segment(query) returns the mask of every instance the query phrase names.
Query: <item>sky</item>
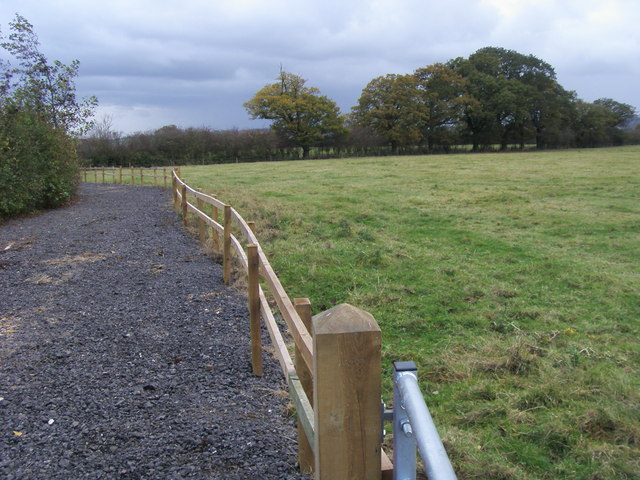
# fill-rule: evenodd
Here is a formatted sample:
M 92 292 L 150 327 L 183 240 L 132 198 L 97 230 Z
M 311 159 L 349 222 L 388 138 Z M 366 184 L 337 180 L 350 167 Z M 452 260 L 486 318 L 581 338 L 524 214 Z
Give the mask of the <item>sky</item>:
M 261 87 L 274 82 L 281 68 L 301 76 L 340 106 L 342 113 L 348 113 L 369 81 L 381 75 L 410 73 L 419 68 L 458 57 L 467 57 L 480 48 L 494 46 L 534 55 L 554 66 L 559 83 L 585 101 L 606 97 L 640 108 L 640 0 L 178 0 L 0 0 L 0 30 L 7 35 L 9 23 L 17 12 L 32 23 L 46 58 L 67 63 L 78 58 L 81 68 L 76 82 L 78 97 L 97 96 L 99 103 L 95 120 L 110 122 L 112 130 L 126 134 L 150 131 L 166 125 L 220 129 L 266 127 L 266 120 L 251 120 L 243 106 Z

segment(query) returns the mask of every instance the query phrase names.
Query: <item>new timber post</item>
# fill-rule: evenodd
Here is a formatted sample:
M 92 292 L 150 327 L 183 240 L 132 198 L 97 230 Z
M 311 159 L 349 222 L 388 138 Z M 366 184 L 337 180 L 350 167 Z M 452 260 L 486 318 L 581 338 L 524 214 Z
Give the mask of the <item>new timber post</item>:
M 369 313 L 347 304 L 341 304 L 313 317 L 313 403 L 315 431 L 315 478 L 319 480 L 355 479 L 364 480 L 380 480 L 381 474 L 381 331 L 374 317 Z

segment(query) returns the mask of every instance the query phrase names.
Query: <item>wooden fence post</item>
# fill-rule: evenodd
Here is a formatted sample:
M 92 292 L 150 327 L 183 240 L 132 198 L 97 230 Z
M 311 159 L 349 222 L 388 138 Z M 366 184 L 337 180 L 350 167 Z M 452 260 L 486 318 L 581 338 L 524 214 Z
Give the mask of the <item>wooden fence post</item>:
M 123 185 L 123 175 L 122 168 L 120 165 L 119 170 L 119 184 Z
M 167 171 L 166 167 L 163 167 L 163 188 L 166 189 L 167 187 Z
M 181 207 L 183 219 L 183 226 L 188 227 L 188 216 L 187 193 L 187 189 L 186 184 L 183 184 L 181 188 L 181 193 L 182 197 L 181 202 Z
M 135 185 L 135 175 L 134 168 L 130 166 L 131 174 L 131 184 L 134 185 Z
M 203 219 L 198 215 L 198 224 L 199 240 L 201 245 L 204 245 L 206 241 L 206 225 Z M 203 211 L 204 209 L 204 201 L 199 197 L 197 197 L 197 206 L 198 210 Z M 201 192 L 201 189 L 198 189 L 198 192 Z
M 102 167 L 102 182 L 103 184 L 106 183 L 105 180 L 105 169 L 106 168 Z
M 212 227 L 212 247 L 215 253 L 220 251 L 220 236 L 218 230 Z M 212 205 L 212 219 L 217 223 L 219 223 L 219 212 L 218 208 L 214 205 Z
M 381 475 L 381 334 L 379 326 L 371 314 L 347 304 L 342 304 L 313 317 L 314 382 L 315 474 L 317 480 L 342 479 L 379 480 Z
M 144 183 L 144 169 L 142 166 L 140 169 L 140 174 L 141 184 L 143 187 Z
M 253 373 L 259 376 L 263 376 L 262 348 L 260 322 L 260 308 L 259 285 L 259 267 L 258 246 L 250 243 L 247 247 L 248 267 L 248 295 L 250 318 L 251 350 L 252 364 Z
M 314 469 L 314 457 L 313 450 L 308 440 L 301 422 L 297 420 L 298 440 L 298 460 L 300 467 L 301 473 L 312 473 Z M 302 358 L 303 357 L 296 343 L 294 360 L 296 373 L 309 400 L 313 408 L 313 378 L 311 372 Z M 312 332 L 312 324 L 311 305 L 308 298 L 294 298 L 294 305 L 297 312 L 306 327 L 308 332 Z
M 225 205 L 224 210 L 224 229 L 223 252 L 223 280 L 226 285 L 230 284 L 231 264 L 231 208 L 229 205 Z
M 177 200 L 177 182 L 174 176 L 172 174 L 171 180 L 172 178 L 172 190 L 173 204 L 174 212 L 176 212 L 176 214 L 178 209 Z

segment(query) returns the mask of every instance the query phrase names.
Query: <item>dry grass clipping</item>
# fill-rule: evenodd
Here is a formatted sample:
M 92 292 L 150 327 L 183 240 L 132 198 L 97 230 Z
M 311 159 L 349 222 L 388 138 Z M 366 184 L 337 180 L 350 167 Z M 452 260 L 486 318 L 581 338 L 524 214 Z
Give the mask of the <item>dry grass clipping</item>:
M 74 265 L 82 263 L 90 262 L 90 263 L 103 260 L 107 258 L 106 255 L 89 252 L 73 256 L 65 256 L 55 259 L 50 260 L 46 260 L 42 262 L 49 265 L 60 266 L 67 266 Z
M 0 336 L 6 336 L 15 334 L 17 329 L 17 325 L 20 320 L 22 320 L 18 317 L 10 316 L 0 318 Z

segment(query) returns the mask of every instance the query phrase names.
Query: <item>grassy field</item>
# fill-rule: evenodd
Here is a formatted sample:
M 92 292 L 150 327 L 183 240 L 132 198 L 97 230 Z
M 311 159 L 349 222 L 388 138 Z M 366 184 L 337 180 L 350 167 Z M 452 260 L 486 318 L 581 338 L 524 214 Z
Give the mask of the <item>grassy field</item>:
M 186 181 L 233 205 L 246 219 L 258 222 L 258 235 L 290 297 L 310 297 L 316 313 L 345 301 L 371 312 L 382 326 L 385 400 L 391 401 L 390 361 L 413 360 L 418 364 L 422 387 L 460 479 L 640 479 L 640 147 L 625 148 L 523 153 L 374 158 L 191 167 L 181 169 Z

